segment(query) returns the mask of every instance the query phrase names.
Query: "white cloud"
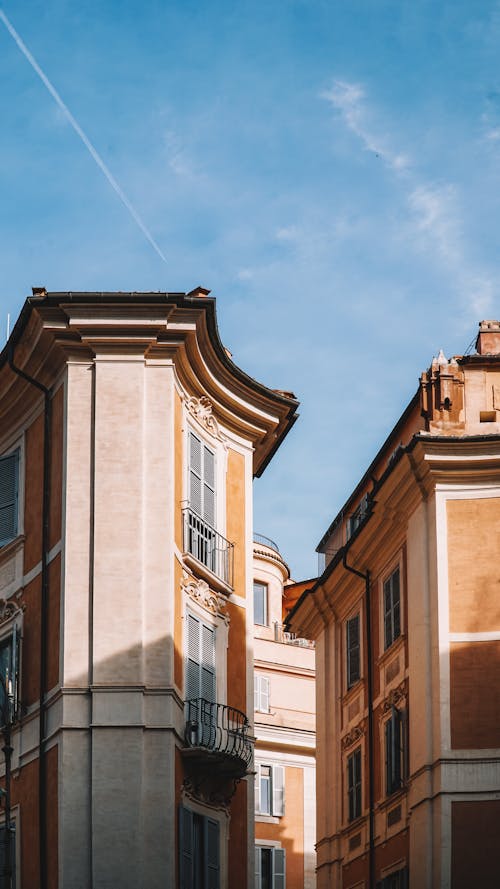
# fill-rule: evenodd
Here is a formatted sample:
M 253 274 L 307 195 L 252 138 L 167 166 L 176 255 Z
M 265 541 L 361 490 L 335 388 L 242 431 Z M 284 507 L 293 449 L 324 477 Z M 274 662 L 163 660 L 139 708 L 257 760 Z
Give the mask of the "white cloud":
M 459 296 L 465 309 L 473 311 L 476 317 L 483 317 L 490 311 L 498 285 L 496 277 L 477 269 L 467 256 L 467 248 L 463 232 L 463 220 L 457 188 L 451 183 L 438 184 L 425 181 L 418 176 L 415 165 L 410 157 L 395 150 L 387 135 L 381 135 L 373 121 L 376 116 L 374 109 L 369 107 L 365 90 L 360 84 L 339 80 L 335 80 L 330 90 L 322 94 L 341 115 L 347 128 L 357 136 L 365 150 L 373 152 L 382 159 L 404 188 L 404 196 L 409 212 L 409 222 L 412 240 L 429 253 L 434 255 L 454 281 Z M 485 136 L 494 141 L 500 139 L 500 128 L 492 128 Z

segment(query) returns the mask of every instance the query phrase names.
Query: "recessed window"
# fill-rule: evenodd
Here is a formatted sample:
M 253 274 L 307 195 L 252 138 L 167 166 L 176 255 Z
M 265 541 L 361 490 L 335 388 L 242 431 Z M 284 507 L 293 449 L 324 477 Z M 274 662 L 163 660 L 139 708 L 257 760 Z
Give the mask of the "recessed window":
M 0 458 L 0 547 L 14 539 L 18 533 L 18 500 L 19 478 L 19 448 L 12 453 Z
M 285 850 L 280 848 L 261 846 L 255 846 L 255 889 L 285 889 L 286 872 L 285 869 Z
M 408 868 L 405 867 L 394 872 L 388 875 L 376 883 L 376 889 L 407 889 L 408 885 Z
M 268 626 L 268 589 L 267 584 L 255 581 L 253 585 L 254 599 L 254 623 L 259 625 Z
M 389 648 L 401 633 L 400 606 L 400 570 L 398 566 L 392 573 L 383 585 L 384 625 L 384 643 L 385 649 Z
M 403 781 L 405 769 L 405 723 L 404 714 L 396 708 L 392 706 L 390 718 L 385 723 L 386 780 L 386 792 L 388 796 L 401 788 Z
M 346 647 L 347 687 L 349 688 L 355 684 L 360 678 L 360 615 L 358 614 L 346 621 Z
M 361 815 L 362 807 L 362 784 L 361 747 L 359 747 L 347 758 L 347 776 L 348 798 L 348 817 L 349 821 L 353 821 Z
M 284 813 L 285 807 L 285 788 L 284 783 L 285 771 L 283 766 L 264 764 L 259 764 L 256 769 L 255 788 L 256 795 L 255 804 L 255 809 L 257 814 L 281 817 Z

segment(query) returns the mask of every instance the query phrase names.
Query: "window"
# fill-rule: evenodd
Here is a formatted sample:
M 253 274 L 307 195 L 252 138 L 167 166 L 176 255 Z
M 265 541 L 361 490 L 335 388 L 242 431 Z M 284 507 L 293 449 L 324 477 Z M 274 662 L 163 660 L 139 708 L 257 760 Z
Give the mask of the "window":
M 406 867 L 395 871 L 376 883 L 376 889 L 408 889 L 408 868 Z
M 265 713 L 269 713 L 270 693 L 270 680 L 266 677 L 258 675 L 255 675 L 254 680 L 254 710 L 260 712 Z
M 5 823 L 0 826 L 0 889 L 16 889 L 16 852 L 15 821 L 11 821 L 9 833 L 6 829 Z M 7 844 L 10 840 L 10 859 L 11 881 L 8 881 L 6 853 L 7 853 Z
M 255 889 L 285 889 L 286 883 L 285 854 L 285 850 L 280 848 L 261 846 L 255 846 Z
M 346 641 L 347 663 L 347 687 L 349 688 L 357 682 L 360 678 L 360 615 L 358 614 L 346 622 Z
M 259 625 L 268 626 L 268 589 L 267 584 L 259 582 L 254 582 L 253 586 L 254 598 L 254 623 Z
M 255 788 L 255 809 L 257 814 L 281 817 L 284 814 L 285 806 L 284 766 L 260 764 L 256 767 Z
M 220 832 L 219 823 L 213 819 L 179 806 L 179 867 L 180 889 L 220 889 Z
M 20 635 L 18 627 L 14 625 L 12 633 L 0 641 L 0 726 L 13 723 L 17 719 L 19 698 L 19 666 L 20 644 Z
M 359 747 L 347 758 L 347 774 L 348 796 L 348 820 L 353 821 L 361 815 L 362 807 L 362 787 L 361 764 L 361 748 Z
M 400 626 L 400 569 L 398 567 L 383 584 L 384 620 L 384 631 L 385 649 L 389 648 L 400 635 L 401 631 Z
M 349 540 L 355 531 L 361 524 L 369 512 L 368 503 L 368 496 L 365 495 L 356 509 L 349 517 L 347 521 L 346 532 L 346 540 Z
M 18 498 L 19 476 L 19 450 L 0 458 L 0 546 L 4 545 L 15 538 L 18 533 Z
M 393 706 L 391 709 L 391 716 L 385 723 L 386 778 L 386 791 L 388 795 L 392 794 L 399 789 L 402 785 L 406 770 L 405 743 L 406 725 L 405 714 Z

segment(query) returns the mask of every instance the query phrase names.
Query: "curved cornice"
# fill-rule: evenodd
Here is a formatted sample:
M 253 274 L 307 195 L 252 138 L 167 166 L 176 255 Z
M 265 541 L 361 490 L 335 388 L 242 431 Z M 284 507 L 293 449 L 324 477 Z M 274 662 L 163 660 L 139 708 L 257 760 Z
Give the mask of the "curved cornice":
M 94 361 L 95 357 L 142 356 L 148 361 L 173 361 L 187 392 L 197 399 L 208 397 L 214 406 L 214 416 L 226 426 L 251 441 L 254 451 L 254 475 L 260 475 L 295 421 L 298 402 L 292 395 L 270 389 L 253 379 L 234 364 L 220 339 L 216 316 L 215 300 L 207 296 L 208 292 L 200 288 L 190 294 L 161 292 L 101 292 L 47 292 L 40 290 L 26 300 L 8 343 L 0 354 L 0 398 L 2 415 L 7 417 L 25 384 L 15 378 L 8 366 L 8 350 L 15 354 L 16 364 L 47 386 L 52 385 L 68 360 Z

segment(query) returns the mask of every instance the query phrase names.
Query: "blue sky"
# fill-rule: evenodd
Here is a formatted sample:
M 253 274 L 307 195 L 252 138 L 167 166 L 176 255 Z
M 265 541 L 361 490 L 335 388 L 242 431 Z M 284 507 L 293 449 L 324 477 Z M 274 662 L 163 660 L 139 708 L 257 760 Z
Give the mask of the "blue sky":
M 14 320 L 33 284 L 52 289 L 189 290 L 201 283 L 217 297 L 221 337 L 243 369 L 271 387 L 293 390 L 301 401 L 301 418 L 255 488 L 255 528 L 278 542 L 297 579 L 316 573 L 315 546 L 417 387 L 418 375 L 442 346 L 446 354 L 460 354 L 468 347 L 482 318 L 499 318 L 500 144 L 500 3 L 462 0 L 255 0 L 159 2 L 28 0 L 1 7 L 104 161 L 166 257 L 166 264 L 156 253 L 4 26 L 0 21 L 0 161 L 3 173 L 0 206 L 0 342 L 8 311 Z

